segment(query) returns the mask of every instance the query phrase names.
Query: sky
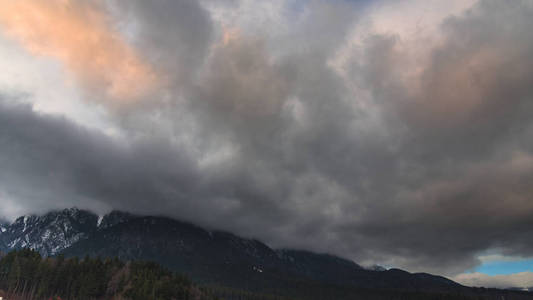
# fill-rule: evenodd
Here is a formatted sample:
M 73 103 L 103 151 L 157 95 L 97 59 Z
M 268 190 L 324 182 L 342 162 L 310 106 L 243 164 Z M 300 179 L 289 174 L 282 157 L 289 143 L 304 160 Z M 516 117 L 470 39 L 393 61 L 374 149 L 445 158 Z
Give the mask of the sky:
M 261 240 L 273 247 L 289 247 L 341 255 L 364 265 L 376 264 L 444 275 L 467 285 L 503 287 L 533 287 L 533 98 L 533 2 L 526 0 L 507 1 L 489 0 L 334 1 L 318 0 L 200 0 L 156 1 L 0 0 L 0 217 L 9 220 L 28 214 L 75 206 L 102 214 L 113 209 L 148 215 L 163 215 Z

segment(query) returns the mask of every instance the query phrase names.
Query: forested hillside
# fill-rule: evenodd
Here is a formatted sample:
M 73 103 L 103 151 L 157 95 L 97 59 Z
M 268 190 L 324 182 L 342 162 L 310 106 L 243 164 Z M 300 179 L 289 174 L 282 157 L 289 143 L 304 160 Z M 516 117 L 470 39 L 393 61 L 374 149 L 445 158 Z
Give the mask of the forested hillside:
M 530 294 L 508 291 L 498 291 L 481 289 L 458 293 L 434 293 L 377 289 L 357 289 L 327 285 L 310 281 L 295 281 L 284 290 L 277 290 L 275 294 L 261 294 L 220 286 L 200 286 L 192 282 L 186 277 L 170 271 L 156 263 L 139 261 L 127 262 L 109 258 L 104 259 L 87 257 L 83 259 L 73 258 L 66 259 L 62 255 L 52 258 L 42 258 L 38 252 L 32 250 L 24 249 L 7 253 L 0 260 L 0 296 L 10 300 L 43 299 L 115 299 L 194 300 L 262 300 L 347 299 L 469 299 L 531 299 Z
M 95 259 L 87 258 L 80 260 L 76 258 L 65 259 L 61 256 L 54 258 L 42 258 L 39 253 L 32 250 L 20 250 L 9 253 L 0 260 L 0 287 L 8 297 L 14 295 L 27 299 L 47 299 L 51 297 L 59 297 L 63 299 L 105 299 L 109 298 L 150 299 L 212 299 L 195 292 L 194 287 L 187 278 L 173 273 L 154 263 L 144 262 L 137 262 L 125 263 L 115 259 Z

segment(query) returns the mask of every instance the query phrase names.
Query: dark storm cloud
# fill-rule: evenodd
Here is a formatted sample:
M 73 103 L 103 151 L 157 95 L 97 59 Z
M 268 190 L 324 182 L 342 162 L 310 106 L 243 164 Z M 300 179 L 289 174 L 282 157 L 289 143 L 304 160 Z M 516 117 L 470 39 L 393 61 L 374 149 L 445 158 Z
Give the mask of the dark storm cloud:
M 289 23 L 289 32 L 277 35 L 241 30 L 227 34 L 225 39 L 215 39 L 215 23 L 197 1 L 149 2 L 114 3 L 114 14 L 126 22 L 133 22 L 133 41 L 170 83 L 147 105 L 116 114 L 124 135 L 113 137 L 80 127 L 67 119 L 34 113 L 29 107 L 3 101 L 0 107 L 0 159 L 2 166 L 0 190 L 13 208 L 4 215 L 17 211 L 40 211 L 72 205 L 103 211 L 112 208 L 150 214 L 164 214 L 262 239 L 273 245 L 333 252 L 361 262 L 372 262 L 453 275 L 476 265 L 479 253 L 495 248 L 508 255 L 533 256 L 533 244 L 526 238 L 533 233 L 533 121 L 532 117 L 533 39 L 528 32 L 533 26 L 533 8 L 528 1 L 482 1 L 463 15 L 449 18 L 441 25 L 443 40 L 432 49 L 418 76 L 406 77 L 407 69 L 402 37 L 370 33 L 359 46 L 359 53 L 347 59 L 344 77 L 329 62 L 362 16 L 352 10 L 354 4 L 311 2 Z
M 382 198 L 374 200 L 371 219 L 346 227 L 347 232 L 370 237 L 370 242 L 380 244 L 375 248 L 386 249 L 418 261 L 417 265 L 432 266 L 437 270 L 447 263 L 453 273 L 455 266 L 473 266 L 476 262 L 473 255 L 489 248 L 499 248 L 509 252 L 520 247 L 522 255 L 532 255 L 530 244 L 525 252 L 526 236 L 531 233 L 530 215 L 533 211 L 531 181 L 531 115 L 532 85 L 531 58 L 533 54 L 532 40 L 526 33 L 531 24 L 532 6 L 527 2 L 517 2 L 510 5 L 495 1 L 482 1 L 464 16 L 451 18 L 444 22 L 444 43 L 432 51 L 429 62 L 418 81 L 403 81 L 398 79 L 402 69 L 395 69 L 404 56 L 394 48 L 399 41 L 394 37 L 381 36 L 370 39 L 368 57 L 355 71 L 361 73 L 365 85 L 372 89 L 374 100 L 379 102 L 389 128 L 401 128 L 402 137 L 385 169 L 377 170 L 392 175 L 370 181 L 383 187 L 374 186 L 374 190 L 391 189 L 382 194 L 372 191 L 368 198 L 379 194 Z M 374 176 L 373 172 L 364 177 Z
M 247 188 L 246 184 L 253 184 L 252 180 L 238 179 L 244 186 L 216 176 L 206 177 L 198 172 L 198 168 L 188 154 L 176 149 L 165 141 L 156 139 L 147 139 L 130 143 L 121 143 L 103 134 L 80 127 L 61 117 L 37 114 L 27 105 L 16 104 L 3 100 L 0 107 L 1 138 L 3 146 L 0 155 L 3 167 L 2 177 L 3 191 L 10 195 L 16 195 L 19 200 L 12 204 L 28 207 L 37 212 L 43 212 L 52 207 L 60 208 L 70 204 L 102 211 L 111 207 L 143 213 L 158 214 L 165 212 L 191 221 L 199 219 L 206 221 L 199 216 L 208 211 L 218 217 L 226 217 L 225 202 L 232 199 L 261 197 L 255 189 Z M 242 175 L 233 173 L 234 178 Z M 232 188 L 224 188 L 227 183 Z

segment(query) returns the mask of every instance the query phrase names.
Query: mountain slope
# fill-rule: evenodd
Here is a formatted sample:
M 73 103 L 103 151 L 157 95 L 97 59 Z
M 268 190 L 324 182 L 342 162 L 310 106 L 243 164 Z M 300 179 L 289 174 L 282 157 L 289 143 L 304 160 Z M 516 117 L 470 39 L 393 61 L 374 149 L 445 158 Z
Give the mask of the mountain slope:
M 88 211 L 72 208 L 59 211 L 50 212 L 42 216 L 31 215 L 20 217 L 11 224 L 3 227 L 0 237 L 0 247 L 5 251 L 26 248 L 34 249 L 44 256 L 51 256 L 59 253 L 73 244 L 88 237 L 96 231 L 98 217 L 94 214 Z
M 86 255 L 108 257 L 116 256 L 124 260 L 138 259 L 155 261 L 176 271 L 184 272 L 197 281 L 263 291 L 269 288 L 277 288 L 292 284 L 296 280 L 307 281 L 361 288 L 420 289 L 439 291 L 463 288 L 458 284 L 445 278 L 426 274 L 411 274 L 402 270 L 374 271 L 365 270 L 352 261 L 329 255 L 293 250 L 274 250 L 259 241 L 241 238 L 229 233 L 215 231 L 210 232 L 193 225 L 162 217 L 138 217 L 96 232 L 89 238 L 79 242 L 64 251 L 67 256 L 82 256 Z
M 64 252 L 68 256 L 83 256 L 87 254 L 94 256 L 110 257 L 115 256 L 123 260 L 153 260 L 172 269 L 188 274 L 199 281 L 218 283 L 234 286 L 238 286 L 243 283 L 255 281 L 262 278 L 262 271 L 280 263 L 277 253 L 258 241 L 243 239 L 228 233 L 220 232 L 210 232 L 196 226 L 166 218 L 154 217 L 143 217 L 133 219 L 99 231 L 90 238 L 74 245 Z
M 174 271 L 187 274 L 197 283 L 227 287 L 307 299 L 352 299 L 354 295 L 374 295 L 402 293 L 440 293 L 467 294 L 477 296 L 488 291 L 464 287 L 443 277 L 423 273 L 413 274 L 397 269 L 386 270 L 379 268 L 372 270 L 365 269 L 352 261 L 330 255 L 290 249 L 272 249 L 260 241 L 242 238 L 230 233 L 219 231 L 209 231 L 194 225 L 163 217 L 145 217 L 114 211 L 100 218 L 91 212 L 75 209 L 67 209 L 38 216 L 21 217 L 11 224 L 0 228 L 0 246 L 2 251 L 24 248 L 34 249 L 46 257 L 62 254 L 68 257 L 83 257 L 87 256 L 116 257 L 124 261 L 137 260 L 154 261 Z

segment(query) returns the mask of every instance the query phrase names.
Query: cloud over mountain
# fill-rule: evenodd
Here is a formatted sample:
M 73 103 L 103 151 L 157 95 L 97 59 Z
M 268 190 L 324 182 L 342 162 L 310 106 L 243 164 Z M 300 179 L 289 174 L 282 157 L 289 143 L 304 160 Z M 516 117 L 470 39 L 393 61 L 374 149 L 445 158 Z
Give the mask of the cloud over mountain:
M 110 58 L 101 60 L 105 68 L 96 68 L 90 57 L 48 54 L 70 70 L 79 57 L 83 62 L 75 67 L 95 69 L 94 95 L 109 113 L 108 120 L 119 133 L 111 135 L 101 123 L 89 129 L 76 122 L 77 115 L 67 111 L 54 115 L 40 112 L 31 106 L 32 90 L 20 91 L 31 96 L 21 99 L 0 90 L 0 198 L 3 202 L 0 214 L 5 217 L 74 205 L 102 212 L 113 208 L 146 214 L 163 214 L 258 238 L 277 246 L 301 247 L 343 255 L 365 264 L 376 263 L 453 275 L 480 264 L 478 255 L 489 249 L 498 249 L 505 255 L 532 256 L 533 210 L 533 124 L 532 113 L 533 49 L 533 6 L 528 0 L 507 2 L 486 0 L 460 5 L 455 0 L 441 10 L 427 11 L 422 0 L 393 8 L 411 17 L 406 21 L 390 11 L 391 1 L 364 2 L 332 1 L 269 1 L 269 5 L 252 1 L 182 1 L 113 1 L 100 8 L 112 35 L 111 42 L 89 43 L 89 53 Z M 130 105 L 106 107 L 116 95 L 103 93 L 115 79 L 125 83 L 124 93 L 142 88 L 146 78 L 124 70 L 122 60 L 141 66 L 149 74 L 157 74 L 157 89 L 149 89 Z M 22 23 L 0 21 L 1 39 L 12 39 L 10 32 L 28 28 L 41 35 L 42 43 L 69 54 L 76 39 L 65 40 L 24 18 Z M 76 8 L 78 1 L 66 1 Z

